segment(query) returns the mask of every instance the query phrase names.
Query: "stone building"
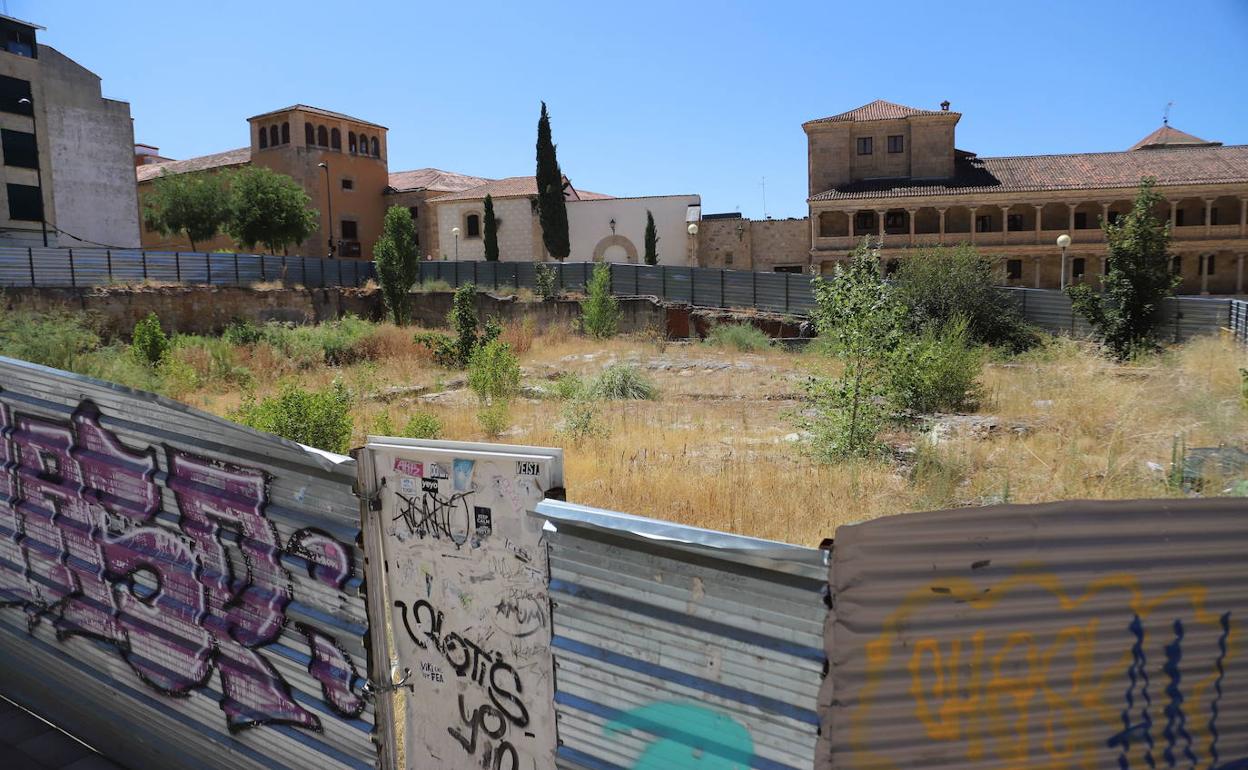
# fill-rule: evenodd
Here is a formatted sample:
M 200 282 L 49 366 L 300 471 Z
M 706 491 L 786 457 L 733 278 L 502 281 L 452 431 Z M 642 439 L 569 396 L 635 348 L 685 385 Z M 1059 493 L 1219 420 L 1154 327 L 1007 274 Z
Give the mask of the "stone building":
M 330 250 L 340 257 L 371 259 L 371 247 L 380 235 L 390 181 L 387 160 L 387 128 L 340 113 L 304 105 L 296 105 L 248 118 L 251 143 L 246 147 L 180 161 L 147 162 L 136 150 L 132 173 L 137 179 L 140 202 L 148 194 L 155 179 L 162 175 L 202 171 L 222 171 L 252 164 L 269 168 L 293 178 L 308 194 L 312 206 L 320 213 L 317 230 L 291 253 L 320 257 Z M 143 226 L 143 248 L 169 250 L 191 250 L 191 245 L 184 235 L 167 236 Z M 195 243 L 198 250 L 234 249 L 237 245 L 227 236 L 219 235 L 209 243 Z
M 3 201 L 0 205 L 0 246 L 106 246 L 133 248 L 139 244 L 139 228 L 132 162 L 133 129 L 128 103 L 101 97 L 100 78 L 52 47 L 37 43 L 38 26 L 0 15 L 0 139 L 3 145 Z
M 1100 223 L 1128 212 L 1141 179 L 1152 176 L 1163 199 L 1155 214 L 1172 225 L 1174 266 L 1182 277 L 1181 292 L 1244 293 L 1244 263 L 1248 248 L 1248 145 L 1222 146 L 1164 125 L 1126 151 L 1059 155 L 983 157 L 955 147 L 955 128 L 961 116 L 946 102 L 936 111 L 877 101 L 850 111 L 807 122 L 810 226 L 810 265 L 826 271 L 866 235 L 881 240 L 886 259 L 904 259 L 908 248 L 968 242 L 1001 261 L 1005 284 L 1054 289 L 1061 283 L 1061 254 L 1055 243 L 1060 234 L 1069 234 L 1066 282 L 1096 282 L 1104 272 L 1106 249 Z
M 705 214 L 699 224 L 698 241 L 698 264 L 703 267 L 771 272 L 806 272 L 810 258 L 810 230 L 807 218 L 749 220 L 738 214 Z
M 489 179 L 450 172 L 432 168 L 424 168 L 408 171 L 392 172 L 389 177 L 389 183 L 385 196 L 385 208 L 396 205 L 408 208 L 416 227 L 418 254 L 427 257 L 440 256 L 437 219 L 431 200 L 443 195 L 460 192 L 494 181 Z

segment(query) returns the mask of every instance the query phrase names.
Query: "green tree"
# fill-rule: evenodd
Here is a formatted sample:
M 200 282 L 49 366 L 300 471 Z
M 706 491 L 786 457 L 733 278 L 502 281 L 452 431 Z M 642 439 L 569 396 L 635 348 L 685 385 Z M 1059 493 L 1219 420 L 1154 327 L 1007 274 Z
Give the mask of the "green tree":
M 403 325 L 409 320 L 410 302 L 409 293 L 419 274 L 419 259 L 417 251 L 415 225 L 408 210 L 400 206 L 391 206 L 384 217 L 382 234 L 374 246 L 374 259 L 383 299 L 396 325 Z
M 811 446 L 815 455 L 825 461 L 872 454 L 879 450 L 878 434 L 891 412 L 889 395 L 891 370 L 894 354 L 904 340 L 905 307 L 880 275 L 878 251 L 865 240 L 852 252 L 848 264 L 838 267 L 830 282 L 817 277 L 812 281 L 817 306 L 812 315 L 820 336 L 829 339 L 828 349 L 842 361 L 844 367 L 840 378 L 812 377 L 807 386 L 813 410 L 798 422 L 812 434 Z
M 223 176 L 219 173 L 197 172 L 171 175 L 166 171 L 154 181 L 151 192 L 144 198 L 144 220 L 149 227 L 167 235 L 185 233 L 194 251 L 198 243 L 208 241 L 225 227 L 230 217 L 229 196 Z
M 497 221 L 495 215 L 492 197 L 487 194 L 484 200 L 483 234 L 484 256 L 486 261 L 495 262 L 499 261 L 499 251 L 497 233 Z
M 618 332 L 620 313 L 617 299 L 611 294 L 611 283 L 610 264 L 600 263 L 595 266 L 587 287 L 588 298 L 581 303 L 582 313 L 582 324 L 585 332 L 594 337 L 602 339 L 615 336 Z
M 648 265 L 657 265 L 658 261 L 657 244 L 660 239 L 658 235 L 652 212 L 647 209 L 647 220 L 644 235 L 644 262 Z
M 570 255 L 570 244 L 566 206 L 564 197 L 565 181 L 557 159 L 556 146 L 553 142 L 547 108 L 543 100 L 541 107 L 536 148 L 536 180 L 538 191 L 538 210 L 544 245 L 549 255 L 560 262 Z
M 1075 311 L 1085 317 L 1092 325 L 1108 350 L 1118 359 L 1125 359 L 1137 352 L 1153 349 L 1157 346 L 1154 334 L 1159 321 L 1157 312 L 1163 299 L 1171 294 L 1181 280 L 1171 270 L 1171 257 L 1168 250 L 1171 235 L 1169 225 L 1152 214 L 1162 198 L 1154 189 L 1154 179 L 1146 178 L 1142 182 L 1130 212 L 1115 222 L 1101 222 L 1107 244 L 1107 273 L 1103 280 L 1103 294 L 1098 294 L 1085 283 L 1067 289 Z
M 252 249 L 258 244 L 262 244 L 272 253 L 300 243 L 309 237 L 316 228 L 319 212 L 311 207 L 308 195 L 292 178 L 264 167 L 248 166 L 232 173 L 230 180 L 230 220 L 227 229 L 243 249 Z

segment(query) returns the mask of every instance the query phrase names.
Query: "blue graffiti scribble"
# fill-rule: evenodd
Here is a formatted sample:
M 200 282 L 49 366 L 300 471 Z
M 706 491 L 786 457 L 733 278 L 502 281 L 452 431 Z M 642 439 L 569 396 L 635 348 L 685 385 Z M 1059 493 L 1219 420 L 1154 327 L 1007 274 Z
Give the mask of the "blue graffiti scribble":
M 1227 643 L 1230 631 L 1230 611 L 1222 615 L 1220 619 L 1221 631 L 1218 641 L 1218 647 L 1219 653 L 1215 663 L 1217 674 L 1214 684 L 1215 695 L 1211 705 L 1211 716 L 1208 728 L 1211 738 L 1209 750 L 1211 757 L 1211 763 L 1216 766 L 1219 758 L 1218 749 L 1218 737 L 1217 722 L 1219 714 L 1219 705 L 1222 695 L 1222 683 L 1224 676 L 1224 662 L 1227 651 Z
M 681 770 L 685 768 L 704 770 L 739 770 L 752 766 L 754 758 L 753 743 L 749 731 L 731 717 L 699 705 L 682 703 L 662 702 L 633 709 L 604 726 L 607 734 L 635 729 L 654 735 L 658 739 L 649 744 L 633 766 L 631 770 Z
M 1149 768 L 1157 767 L 1153 756 L 1154 741 L 1152 736 L 1151 699 L 1149 692 L 1149 679 L 1147 671 L 1147 659 L 1144 647 L 1145 637 L 1142 622 L 1137 614 L 1128 627 L 1134 639 L 1132 649 L 1132 659 L 1127 671 L 1129 683 L 1125 698 L 1126 706 L 1122 713 L 1123 730 L 1109 739 L 1107 744 L 1111 748 L 1117 745 L 1121 747 L 1118 763 L 1120 770 L 1129 770 L 1130 765 L 1129 756 L 1130 744 L 1132 735 L 1137 733 L 1146 744 L 1145 761 Z M 1132 714 L 1135 704 L 1134 694 L 1137 684 L 1141 684 L 1141 696 L 1143 703 L 1141 721 L 1132 725 Z
M 1173 624 L 1175 637 L 1173 642 L 1165 648 L 1166 660 L 1164 671 L 1168 678 L 1166 693 L 1170 700 L 1165 709 L 1166 725 L 1162 735 L 1166 741 L 1166 747 L 1163 755 L 1167 763 L 1167 767 L 1176 767 L 1175 749 L 1177 740 L 1184 741 L 1184 758 L 1194 766 L 1197 760 L 1191 750 L 1191 737 L 1186 728 L 1186 716 L 1183 709 L 1184 698 L 1181 689 L 1181 675 L 1182 643 L 1184 632 L 1181 620 L 1176 619 Z

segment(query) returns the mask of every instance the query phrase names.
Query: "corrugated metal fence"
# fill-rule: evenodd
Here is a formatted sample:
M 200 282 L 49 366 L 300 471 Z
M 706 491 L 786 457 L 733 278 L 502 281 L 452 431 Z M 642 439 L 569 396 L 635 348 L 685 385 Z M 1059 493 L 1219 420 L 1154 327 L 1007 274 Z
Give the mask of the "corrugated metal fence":
M 819 722 L 816 704 L 824 666 L 823 628 L 827 613 L 823 599 L 827 572 L 823 551 L 697 529 L 547 500 L 537 508 L 558 530 L 549 537 L 553 633 L 560 767 L 615 770 L 624 768 L 749 767 L 765 770 L 807 770 L 815 753 Z
M 1240 300 L 1232 300 L 1230 308 L 1230 328 L 1235 339 L 1243 346 L 1248 347 L 1248 301 Z
M 360 286 L 375 276 L 374 263 L 358 259 L 331 259 L 312 257 L 222 253 L 167 252 L 94 248 L 30 248 L 0 247 L 0 287 L 82 287 L 120 283 L 156 282 L 242 286 L 271 282 L 311 287 Z
M 351 490 L 356 468 L 349 458 L 315 452 L 155 396 L 14 360 L 0 359 L 0 686 L 2 693 L 51 718 L 104 753 L 132 768 L 373 768 L 373 707 L 361 697 L 368 668 L 358 502 Z
M 622 296 L 650 296 L 700 307 L 750 309 L 799 316 L 809 315 L 815 304 L 809 276 L 803 274 L 738 271 L 718 269 L 638 265 L 611 263 L 612 293 Z M 472 282 L 483 289 L 536 289 L 536 264 L 528 263 L 461 261 L 457 262 L 421 262 L 420 281 L 442 281 L 453 287 Z M 1231 299 L 1184 296 L 1162 300 L 1162 334 L 1174 341 L 1183 341 L 1195 335 L 1213 333 L 1231 323 Z M 1073 313 L 1070 299 L 1061 291 L 1002 287 L 1015 301 L 1028 321 L 1049 332 L 1086 336 L 1093 331 L 1085 319 Z M 559 291 L 582 292 L 595 263 L 545 263 L 554 271 Z

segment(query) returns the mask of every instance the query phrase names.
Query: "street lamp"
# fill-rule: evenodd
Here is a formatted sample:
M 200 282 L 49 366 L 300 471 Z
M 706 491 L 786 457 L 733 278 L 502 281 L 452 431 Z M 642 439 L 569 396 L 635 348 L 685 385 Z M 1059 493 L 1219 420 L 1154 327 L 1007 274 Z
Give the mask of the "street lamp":
M 39 190 L 40 200 L 40 218 L 42 234 L 42 241 L 45 249 L 48 245 L 48 239 L 46 218 L 44 202 L 44 190 L 42 185 L 41 166 L 41 155 L 38 148 L 37 129 L 37 123 L 35 113 L 31 99 L 25 97 L 18 99 L 18 104 L 24 104 L 31 107 L 32 135 L 35 144 L 37 185 Z
M 1071 237 L 1067 234 L 1063 233 L 1057 237 L 1056 242 L 1057 246 L 1061 249 L 1061 277 L 1059 283 L 1060 289 L 1064 291 L 1066 287 L 1067 263 L 1067 249 L 1071 243 Z
M 691 243 L 691 261 L 693 267 L 697 267 L 697 245 L 696 236 L 698 232 L 698 227 L 696 223 L 692 222 L 688 225 L 687 230 Z
M 454 237 L 455 247 L 455 260 L 458 261 L 459 259 L 458 247 L 460 232 L 461 232 L 459 227 L 452 227 L 452 233 Z
M 329 168 L 327 162 L 320 162 L 317 166 L 325 171 L 327 208 L 327 230 L 328 258 L 333 259 L 335 254 L 333 232 L 332 203 Z

